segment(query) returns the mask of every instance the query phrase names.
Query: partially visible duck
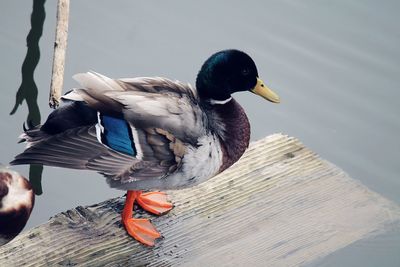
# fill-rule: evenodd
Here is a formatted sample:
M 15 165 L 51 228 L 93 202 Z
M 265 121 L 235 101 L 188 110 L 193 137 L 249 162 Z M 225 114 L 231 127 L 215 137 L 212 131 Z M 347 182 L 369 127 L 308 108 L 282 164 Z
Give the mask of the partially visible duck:
M 34 193 L 30 184 L 26 179 L 17 172 L 4 168 L 0 168 L 0 245 L 3 245 L 12 239 L 21 232 L 29 218 L 34 205 Z
M 189 85 L 163 78 L 146 78 L 112 79 L 94 72 L 78 74 L 73 77 L 80 83 L 80 88 L 69 92 L 62 98 L 71 102 L 51 113 L 44 125 L 28 131 L 24 134 L 24 140 L 28 142 L 28 147 L 24 152 L 16 157 L 12 164 L 29 164 L 33 163 L 70 168 L 95 170 L 107 177 L 107 181 L 111 187 L 128 191 L 124 209 L 122 215 L 122 222 L 129 234 L 144 244 L 152 246 L 160 234 L 148 219 L 134 219 L 132 209 L 135 201 L 146 210 L 155 214 L 162 214 L 172 209 L 172 204 L 168 202 L 163 192 L 141 192 L 145 190 L 177 189 L 195 185 L 208 179 L 225 170 L 240 158 L 248 146 L 250 135 L 250 124 L 243 109 L 230 94 L 240 91 L 248 91 L 259 95 L 272 102 L 279 103 L 279 97 L 265 85 L 259 77 L 255 63 L 246 53 L 236 50 L 224 50 L 213 55 L 205 61 L 198 74 L 195 89 Z

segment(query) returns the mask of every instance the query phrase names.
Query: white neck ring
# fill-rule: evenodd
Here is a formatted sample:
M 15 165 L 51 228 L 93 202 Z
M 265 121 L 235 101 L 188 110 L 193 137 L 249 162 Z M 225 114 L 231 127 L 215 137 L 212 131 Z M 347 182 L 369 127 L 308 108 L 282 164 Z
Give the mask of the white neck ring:
M 219 104 L 220 105 L 225 104 L 232 100 L 232 97 L 227 98 L 229 99 L 222 100 L 218 100 L 210 99 L 210 104 L 215 105 L 215 104 Z

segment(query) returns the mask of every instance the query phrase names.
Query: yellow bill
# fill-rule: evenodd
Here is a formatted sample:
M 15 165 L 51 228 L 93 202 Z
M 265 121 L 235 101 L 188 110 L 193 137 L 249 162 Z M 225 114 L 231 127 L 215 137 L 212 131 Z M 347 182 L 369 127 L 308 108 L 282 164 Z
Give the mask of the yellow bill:
M 257 81 L 256 86 L 250 91 L 264 98 L 265 99 L 274 103 L 280 103 L 280 99 L 278 95 L 266 86 L 264 83 L 261 79 L 257 78 Z

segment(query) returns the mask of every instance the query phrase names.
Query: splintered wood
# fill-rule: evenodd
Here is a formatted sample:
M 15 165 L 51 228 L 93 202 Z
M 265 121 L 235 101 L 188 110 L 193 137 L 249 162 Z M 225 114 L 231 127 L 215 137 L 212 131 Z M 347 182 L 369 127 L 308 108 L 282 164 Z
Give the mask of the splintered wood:
M 65 58 L 67 43 L 68 28 L 69 10 L 69 0 L 59 0 L 57 8 L 57 17 L 56 34 L 54 48 L 54 55 L 53 62 L 51 83 L 50 87 L 49 102 L 49 106 L 52 108 L 57 108 L 59 105 L 62 91 L 64 74 Z
M 112 199 L 92 206 L 75 208 L 57 215 L 44 224 L 25 232 L 14 240 L 0 248 L 0 266 L 189 266 L 297 266 L 311 262 L 361 239 L 399 227 L 400 208 L 352 179 L 337 167 L 320 158 L 296 139 L 279 134 L 275 134 L 253 143 L 240 161 L 223 173 L 198 186 L 183 190 L 168 192 L 176 208 L 162 217 L 155 217 L 141 212 L 138 216 L 149 217 L 164 237 L 153 248 L 145 247 L 127 235 L 120 221 L 124 197 Z

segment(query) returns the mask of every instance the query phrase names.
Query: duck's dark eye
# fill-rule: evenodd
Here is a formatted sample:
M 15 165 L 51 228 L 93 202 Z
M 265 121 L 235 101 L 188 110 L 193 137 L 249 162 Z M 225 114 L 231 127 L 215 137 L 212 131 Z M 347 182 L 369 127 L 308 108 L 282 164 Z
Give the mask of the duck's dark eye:
M 243 69 L 241 72 L 241 73 L 243 76 L 247 76 L 250 72 L 249 69 Z

